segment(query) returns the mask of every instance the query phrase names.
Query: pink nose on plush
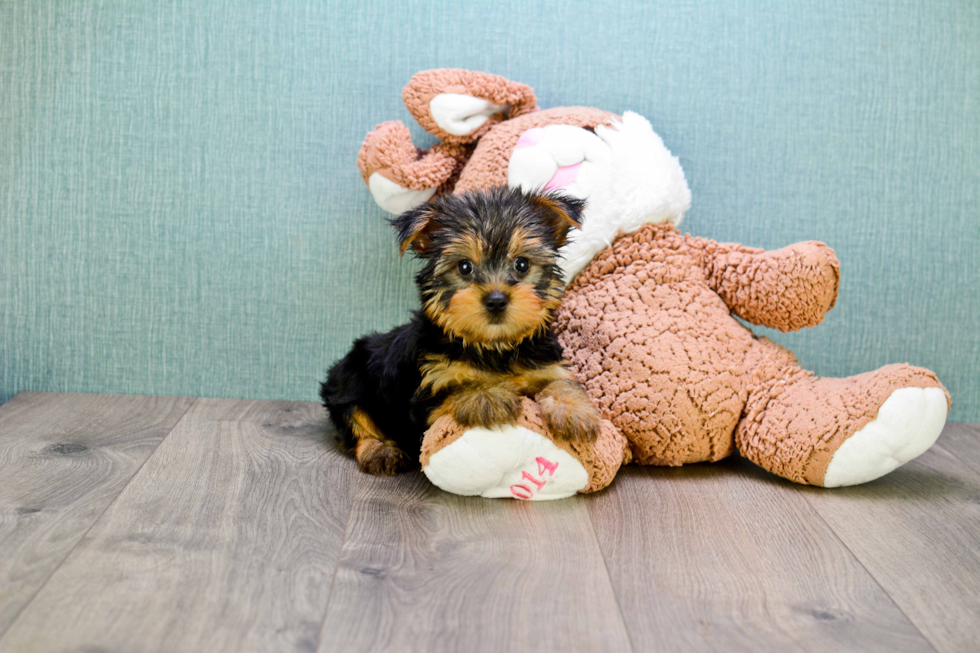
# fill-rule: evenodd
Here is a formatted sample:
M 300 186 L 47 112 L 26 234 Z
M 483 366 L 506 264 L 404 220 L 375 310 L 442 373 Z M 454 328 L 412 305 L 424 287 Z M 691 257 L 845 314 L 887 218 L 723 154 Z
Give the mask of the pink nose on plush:
M 516 145 L 515 149 L 520 149 L 536 145 L 544 138 L 544 128 L 532 128 L 522 133 Z
M 569 166 L 560 167 L 549 181 L 545 188 L 547 191 L 565 188 L 575 182 L 577 179 L 582 163 Z

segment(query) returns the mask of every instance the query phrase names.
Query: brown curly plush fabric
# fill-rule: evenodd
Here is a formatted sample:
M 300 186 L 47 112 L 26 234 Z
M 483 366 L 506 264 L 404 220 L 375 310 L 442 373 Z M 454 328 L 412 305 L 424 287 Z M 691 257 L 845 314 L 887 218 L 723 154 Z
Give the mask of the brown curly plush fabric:
M 904 387 L 943 387 L 931 371 L 900 364 L 846 379 L 819 379 L 799 366 L 791 353 L 764 338 L 757 338 L 732 317 L 731 313 L 787 331 L 820 323 L 836 299 L 839 263 L 831 250 L 821 243 L 801 243 L 771 252 L 681 235 L 672 225 L 648 225 L 613 242 L 575 279 L 557 316 L 556 329 L 572 367 L 603 415 L 617 426 L 630 443 L 635 460 L 643 464 L 670 465 L 719 460 L 738 450 L 762 467 L 796 482 L 821 485 L 831 456 L 845 439 L 870 420 L 893 390 Z
M 402 96 L 404 104 L 424 129 L 447 143 L 471 143 L 480 138 L 506 117 L 502 114 L 491 115 L 480 127 L 465 135 L 452 135 L 441 129 L 432 117 L 429 106 L 432 99 L 441 94 L 453 94 L 466 95 L 486 100 L 496 105 L 507 107 L 506 116 L 512 118 L 534 111 L 538 106 L 534 91 L 526 85 L 511 81 L 501 76 L 461 69 L 435 69 L 417 73 L 403 89 Z
M 626 439 L 609 420 L 602 420 L 599 437 L 595 443 L 590 445 L 578 442 L 569 442 L 554 438 L 547 427 L 543 416 L 538 405 L 526 396 L 522 401 L 523 412 L 516 425 L 535 431 L 553 441 L 557 446 L 566 451 L 581 463 L 589 475 L 589 484 L 579 492 L 586 493 L 593 492 L 607 487 L 612 481 L 622 464 L 630 462 L 632 456 Z M 454 442 L 464 434 L 467 429 L 458 425 L 449 415 L 444 415 L 435 422 L 426 433 L 422 445 L 420 459 L 422 468 L 428 466 L 431 456 Z
M 703 270 L 708 284 L 735 314 L 752 323 L 778 329 L 785 332 L 818 325 L 835 303 L 839 285 L 839 263 L 834 252 L 823 243 L 815 242 L 797 243 L 777 250 L 767 251 L 735 244 L 722 244 L 702 238 L 692 238 L 687 236 L 687 245 L 695 261 Z M 779 292 L 759 292 L 762 287 Z
M 442 190 L 453 186 L 473 150 L 473 145 L 440 143 L 427 151 L 420 151 L 413 145 L 408 128 L 398 120 L 380 124 L 368 134 L 358 153 L 358 168 L 365 183 L 369 183 L 370 176 L 376 172 L 399 185 L 410 190 L 423 190 L 438 186 Z

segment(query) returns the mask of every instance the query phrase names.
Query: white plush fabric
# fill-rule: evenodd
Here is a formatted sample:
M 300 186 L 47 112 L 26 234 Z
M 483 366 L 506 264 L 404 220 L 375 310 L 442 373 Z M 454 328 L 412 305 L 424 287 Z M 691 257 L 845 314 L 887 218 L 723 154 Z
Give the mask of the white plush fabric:
M 593 193 L 596 187 L 608 183 L 611 153 L 608 145 L 592 132 L 572 125 L 553 125 L 542 128 L 536 128 L 524 133 L 536 135 L 534 146 L 522 147 L 520 142 L 508 161 L 508 183 L 510 187 L 533 191 L 545 189 L 560 168 L 580 164 L 576 181 L 562 187 L 564 193 L 583 199 Z
M 486 100 L 471 96 L 459 94 L 446 93 L 435 96 L 429 103 L 430 114 L 438 126 L 447 133 L 457 136 L 466 135 L 478 128 L 492 115 L 506 110 L 508 106 L 496 105 Z
M 880 407 L 876 418 L 843 442 L 833 456 L 825 472 L 824 487 L 836 487 L 860 484 L 879 478 L 922 454 L 936 441 L 944 425 L 948 408 L 945 394 L 941 388 L 902 388 L 894 391 Z
M 691 195 L 681 166 L 645 118 L 633 112 L 625 112 L 622 120 L 609 127 L 599 126 L 594 134 L 584 129 L 563 125 L 542 127 L 544 134 L 533 146 L 515 149 L 508 167 L 509 186 L 530 189 L 544 189 L 558 168 L 582 163 L 577 180 L 563 188 L 566 193 L 587 200 L 583 229 L 570 233 L 570 240 L 563 249 L 565 279 L 569 282 L 602 250 L 620 234 L 629 233 L 648 223 L 672 222 L 679 224 L 690 205 Z
M 434 194 L 438 187 L 418 191 L 405 188 L 375 172 L 370 176 L 368 181 L 369 189 L 378 205 L 387 212 L 397 215 L 414 208 L 428 201 Z
M 516 498 L 524 500 L 551 500 L 569 497 L 583 489 L 588 483 L 588 474 L 582 464 L 568 453 L 540 434 L 521 426 L 505 426 L 491 429 L 481 428 L 470 428 L 458 439 L 431 456 L 423 471 L 432 483 L 444 490 L 455 494 L 491 498 Z

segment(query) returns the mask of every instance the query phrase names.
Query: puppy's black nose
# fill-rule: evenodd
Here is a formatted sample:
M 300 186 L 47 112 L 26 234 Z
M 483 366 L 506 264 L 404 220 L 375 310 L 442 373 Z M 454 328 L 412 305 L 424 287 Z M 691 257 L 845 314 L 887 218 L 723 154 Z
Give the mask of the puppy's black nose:
M 502 312 L 506 309 L 509 302 L 507 295 L 499 291 L 493 291 L 484 296 L 483 303 L 487 310 L 492 314 L 498 314 Z

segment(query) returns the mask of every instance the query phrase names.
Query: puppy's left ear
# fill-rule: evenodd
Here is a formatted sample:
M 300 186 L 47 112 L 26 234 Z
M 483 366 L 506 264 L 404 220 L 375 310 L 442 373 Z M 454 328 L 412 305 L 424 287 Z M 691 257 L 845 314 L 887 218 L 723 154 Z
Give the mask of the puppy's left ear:
M 442 226 L 439 219 L 439 214 L 435 207 L 432 203 L 427 203 L 403 213 L 390 221 L 398 233 L 400 253 L 403 256 L 410 246 L 419 255 L 424 255 L 432 248 L 432 233 Z
M 567 239 L 567 235 L 570 228 L 582 229 L 585 200 L 558 193 L 549 193 L 538 196 L 537 201 L 540 207 L 547 211 L 548 216 L 547 224 L 551 230 L 557 247 L 564 245 Z

